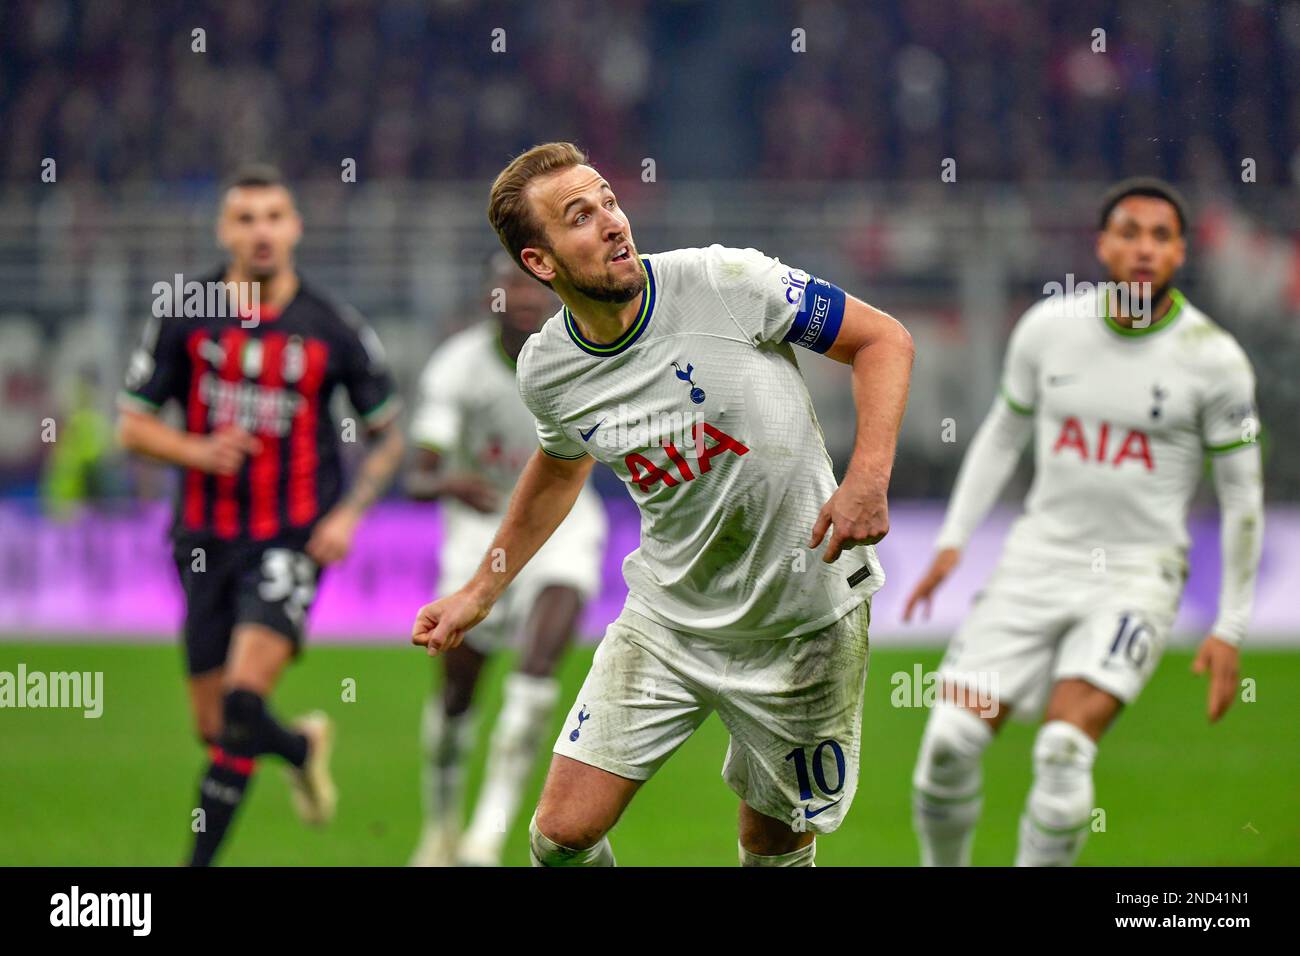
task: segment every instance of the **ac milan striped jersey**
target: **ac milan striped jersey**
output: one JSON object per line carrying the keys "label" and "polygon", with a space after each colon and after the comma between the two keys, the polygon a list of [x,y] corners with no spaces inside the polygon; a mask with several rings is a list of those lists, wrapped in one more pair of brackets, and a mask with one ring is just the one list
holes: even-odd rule
{"label": "ac milan striped jersey", "polygon": [[[355,433],[382,428],[396,416],[398,404],[379,340],[355,310],[327,298],[303,283],[296,295],[279,314],[263,305],[258,322],[247,327],[235,316],[152,317],[131,360],[121,401],[125,407],[154,413],[171,398],[183,406],[186,431],[202,435],[227,426],[240,426],[261,440],[261,452],[247,457],[237,475],[221,476],[186,468],[179,489],[173,536],[208,535],[221,539],[263,541],[285,536],[302,536],[341,497],[340,426],[330,415],[330,397],[341,385],[364,425]],[[219,273],[202,281],[220,281]]]}

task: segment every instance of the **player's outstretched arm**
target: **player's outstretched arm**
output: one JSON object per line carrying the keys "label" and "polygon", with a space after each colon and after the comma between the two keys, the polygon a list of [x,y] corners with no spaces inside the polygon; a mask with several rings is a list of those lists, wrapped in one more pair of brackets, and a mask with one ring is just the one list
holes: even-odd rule
{"label": "player's outstretched arm", "polygon": [[571,509],[586,481],[595,460],[588,456],[572,460],[553,457],[539,448],[525,467],[511,497],[506,514],[496,535],[473,578],[458,591],[421,608],[412,628],[412,643],[427,648],[430,657],[460,645],[467,631],[483,620],[506,587],[560,525]]}
{"label": "player's outstretched arm", "polygon": [[887,497],[897,438],[907,400],[914,350],[910,333],[891,316],[847,295],[838,335],[826,354],[837,361],[853,366],[853,393],[857,416],[857,431],[854,450],[842,484],[824,505],[813,528],[810,547],[817,547],[828,530],[832,531],[822,560],[834,562],[844,548],[880,541],[889,531]]}
{"label": "player's outstretched arm", "polygon": [[963,460],[936,545],[936,554],[929,568],[908,597],[903,614],[903,621],[909,621],[915,609],[920,606],[928,619],[933,594],[960,561],[961,550],[992,507],[1015,468],[1017,462],[1032,433],[1033,416],[1015,408],[1000,394],[977,432]]}
{"label": "player's outstretched arm", "polygon": [[1222,569],[1218,617],[1193,662],[1193,673],[1209,675],[1207,715],[1212,724],[1226,713],[1236,696],[1239,676],[1239,646],[1244,639],[1250,612],[1261,551],[1264,515],[1262,489],[1262,468],[1258,446],[1253,443],[1216,456],[1213,460],[1214,483],[1221,510],[1220,524]]}
{"label": "player's outstretched arm", "polygon": [[260,441],[242,428],[225,427],[206,435],[199,435],[179,430],[145,412],[121,409],[117,433],[119,444],[127,450],[168,463],[220,475],[232,475],[237,473],[248,455],[258,454],[261,447]]}

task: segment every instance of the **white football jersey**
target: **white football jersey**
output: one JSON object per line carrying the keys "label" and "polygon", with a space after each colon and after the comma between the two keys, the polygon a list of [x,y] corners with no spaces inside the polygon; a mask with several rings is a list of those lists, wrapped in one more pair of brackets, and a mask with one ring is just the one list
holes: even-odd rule
{"label": "white football jersey", "polygon": [[[434,352],[421,375],[418,401],[411,424],[412,441],[418,446],[437,451],[443,456],[442,469],[449,473],[472,473],[486,480],[500,493],[500,507],[495,514],[483,514],[451,497],[443,502],[449,535],[470,548],[480,538],[485,551],[504,515],[508,500],[525,465],[538,448],[534,418],[521,401],[515,376],[515,365],[503,349],[496,321],[485,321],[453,335]],[[585,487],[566,521],[604,521],[603,507],[591,487]]]}
{"label": "white football jersey", "polygon": [[588,342],[565,308],[529,339],[520,356],[518,382],[524,401],[537,419],[537,436],[548,455],[573,459],[588,454],[609,466],[622,480],[641,511],[640,547],[623,562],[631,609],[672,628],[713,637],[759,639],[787,637],[821,629],[851,610],[881,586],[885,577],[872,548],[852,549],[830,566],[821,561],[825,542],[812,552],[806,547],[817,515],[837,487],[813,406],[787,337],[800,310],[809,275],[758,252],[714,246],[642,256],[646,282],[638,317],[616,343]]}
{"label": "white football jersey", "polygon": [[1002,386],[1003,396],[1014,411],[1035,416],[1035,471],[1023,514],[1011,532],[1008,547],[1046,556],[1070,555],[1081,563],[1089,561],[1095,548],[1104,549],[1108,559],[1184,559],[1189,540],[1186,525],[1188,506],[1205,468],[1205,455],[1229,453],[1254,441],[1257,430],[1253,374],[1248,358],[1233,338],[1174,290],[1172,307],[1162,319],[1143,329],[1125,329],[1098,307],[1099,292],[1049,299],[1029,309],[1017,324],[1009,343]]}

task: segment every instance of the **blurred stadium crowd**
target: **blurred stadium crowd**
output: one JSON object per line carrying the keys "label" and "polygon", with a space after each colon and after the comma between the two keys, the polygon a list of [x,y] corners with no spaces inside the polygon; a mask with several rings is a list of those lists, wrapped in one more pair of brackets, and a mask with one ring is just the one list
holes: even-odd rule
{"label": "blurred stadium crowd", "polygon": [[[1091,278],[1095,198],[1108,180],[1138,172],[1165,175],[1187,190],[1198,215],[1184,290],[1239,338],[1257,364],[1267,441],[1270,499],[1300,500],[1300,446],[1289,440],[1300,406],[1293,368],[1300,315],[1300,7],[1255,0],[910,3],[646,2],[475,3],[468,0],[207,1],[11,0],[0,7],[0,379],[0,495],[44,496],[51,504],[123,493],[140,484],[117,465],[110,438],[111,400],[156,282],[212,266],[215,183],[238,161],[273,160],[296,182],[308,229],[300,258],[304,271],[373,319],[408,390],[436,341],[481,313],[480,266],[496,243],[482,215],[489,180],[510,156],[540,140],[571,139],[583,145],[620,189],[643,251],[716,242],[753,246],[823,275],[899,316],[918,338],[918,369],[894,483],[898,496],[946,495],[970,431],[955,445],[940,443],[941,420],[954,414],[972,430],[992,398],[1009,323],[1053,281]],[[851,408],[842,371],[812,362],[809,376],[833,454],[851,443]],[[76,440],[40,441],[48,417]],[[940,161],[957,158],[957,182],[940,183]],[[357,183],[339,182],[342,159],[356,159]],[[44,158],[57,160],[57,182],[40,181]],[[794,29],[805,30],[806,53],[792,51]],[[645,158],[655,159],[655,182],[641,180]],[[504,28],[505,53],[492,52],[495,28]],[[1254,181],[1241,181],[1244,158],[1253,160]]]}
{"label": "blurred stadium crowd", "polygon": [[[1103,1],[958,0],[951,3],[782,3],[775,0],[680,0],[663,3],[572,0],[532,4],[462,0],[207,0],[203,2],[104,0],[10,0],[0,12],[0,176],[27,180],[34,156],[59,156],[69,178],[210,184],[230,164],[252,155],[279,161],[292,178],[314,177],[325,158],[353,156],[367,178],[469,178],[493,175],[509,154],[564,130],[609,164],[634,165],[652,155],[664,170],[688,168],[695,177],[930,179],[938,156],[960,157],[963,177],[1009,182],[1105,180],[1141,169],[1188,184],[1234,179],[1241,155],[1255,156],[1263,183],[1293,180],[1300,115],[1300,12],[1268,0]],[[806,53],[791,56],[795,28],[805,30]],[[193,53],[193,29],[206,30],[203,53]],[[504,29],[504,54],[489,46],[496,28]]]}

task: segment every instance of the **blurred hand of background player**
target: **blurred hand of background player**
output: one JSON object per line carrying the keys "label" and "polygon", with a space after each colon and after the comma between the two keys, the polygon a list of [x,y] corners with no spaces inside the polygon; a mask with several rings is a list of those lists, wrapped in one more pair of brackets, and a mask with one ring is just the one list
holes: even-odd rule
{"label": "blurred hand of background player", "polygon": [[1239,653],[1237,648],[1213,635],[1209,635],[1201,645],[1192,665],[1193,674],[1204,674],[1208,671],[1210,680],[1207,701],[1207,714],[1211,723],[1217,722],[1228,710],[1236,694],[1239,677]]}
{"label": "blurred hand of background player", "polygon": [[914,608],[921,603],[924,608],[924,619],[929,620],[933,593],[957,565],[961,552],[955,548],[944,548],[937,553],[929,569],[908,597],[903,614],[903,621],[910,621]]}
{"label": "blurred hand of background player", "polygon": [[412,644],[426,647],[430,658],[460,645],[466,632],[486,617],[490,610],[491,605],[481,600],[467,587],[427,605],[419,611],[412,630]]}
{"label": "blurred hand of background player", "polygon": [[415,466],[406,476],[406,493],[415,500],[430,501],[444,496],[454,498],[480,513],[494,513],[499,510],[501,499],[500,491],[484,477],[468,473],[444,475],[437,469],[442,455],[427,449],[421,449]]}
{"label": "blurred hand of background player", "polygon": [[346,505],[339,505],[326,514],[317,524],[305,548],[305,552],[318,564],[323,566],[339,561],[349,553],[361,515],[357,510]]}
{"label": "blurred hand of background player", "polygon": [[441,494],[453,497],[481,513],[494,513],[500,508],[500,494],[492,484],[483,478],[473,475],[450,475],[440,481]]}
{"label": "blurred hand of background player", "polygon": [[247,456],[259,454],[262,446],[259,440],[244,429],[233,426],[225,426],[205,436],[195,438],[193,467],[208,473],[220,475],[232,475],[238,472]]}
{"label": "blurred hand of background player", "polygon": [[887,482],[868,478],[859,478],[850,473],[822,508],[814,525],[809,547],[816,548],[825,536],[828,528],[833,528],[823,559],[827,564],[836,561],[843,550],[865,544],[875,544],[886,536],[889,530],[887,495]]}

